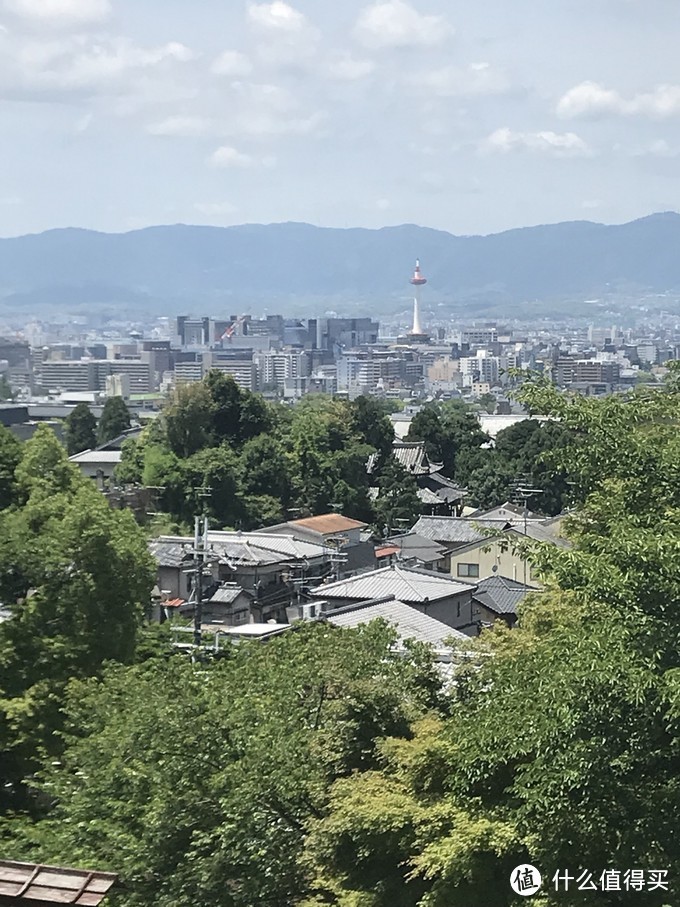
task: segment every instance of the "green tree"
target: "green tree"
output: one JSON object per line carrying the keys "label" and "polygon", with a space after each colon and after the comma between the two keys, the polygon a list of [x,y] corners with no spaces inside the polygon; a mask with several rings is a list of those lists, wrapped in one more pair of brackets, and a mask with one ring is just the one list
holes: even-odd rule
{"label": "green tree", "polygon": [[294,501],[302,509],[314,514],[326,513],[334,507],[348,516],[371,521],[372,511],[368,497],[369,477],[367,471],[368,460],[373,450],[352,430],[351,413],[347,402],[325,399],[304,401],[295,409],[287,440],[290,456]]}
{"label": "green tree", "polygon": [[115,470],[116,481],[122,485],[136,485],[141,484],[144,468],[145,444],[139,439],[131,438],[123,441],[121,448],[121,460]]}
{"label": "green tree", "polygon": [[290,464],[283,445],[278,439],[268,434],[263,434],[246,442],[240,454],[240,482],[245,493],[255,495],[268,495],[279,500],[284,508],[288,505],[291,491]]}
{"label": "green tree", "polygon": [[273,423],[272,415],[266,402],[262,396],[240,388],[232,376],[213,369],[204,380],[212,402],[211,429],[212,445],[217,446],[226,442],[238,449],[247,441],[271,430]]}
{"label": "green tree", "polygon": [[213,522],[225,527],[233,527],[240,523],[241,514],[238,477],[238,458],[232,449],[226,444],[221,447],[206,449],[195,454],[184,464],[184,476],[187,517],[204,514],[211,517]]}
{"label": "green tree", "polygon": [[122,397],[118,396],[114,397],[110,397],[106,400],[99,423],[98,432],[98,439],[100,444],[104,444],[118,437],[126,431],[130,429],[131,425],[130,413]]}
{"label": "green tree", "polygon": [[[540,866],[546,878],[567,867],[591,867],[596,877],[609,866],[667,869],[672,879],[680,868],[680,842],[675,830],[680,797],[677,781],[680,747],[680,665],[676,603],[680,594],[680,573],[676,557],[680,503],[679,441],[680,395],[676,390],[600,400],[565,396],[540,383],[523,388],[523,398],[573,431],[575,440],[558,451],[560,467],[578,476],[585,504],[570,522],[572,549],[525,543],[524,548],[548,582],[547,590],[525,603],[518,630],[500,629],[480,640],[481,658],[458,669],[447,719],[417,732],[412,741],[384,741],[382,752],[384,770],[336,780],[331,792],[331,807],[313,827],[307,846],[320,892],[308,904],[417,905],[515,905],[508,883],[511,868],[525,862]],[[616,906],[638,903],[639,891],[587,894],[573,890],[557,895],[548,891],[541,902],[547,905],[601,903]],[[659,890],[646,893],[646,902],[655,907],[672,903],[672,894]]]}
{"label": "green tree", "polygon": [[434,403],[425,405],[414,417],[410,425],[407,441],[420,440],[425,441],[428,456],[433,462],[442,463],[444,474],[465,484],[466,479],[461,466],[462,459],[470,452],[478,452],[483,445],[488,443],[489,439],[482,431],[477,420],[464,403],[454,400],[440,404]]}
{"label": "green tree", "polygon": [[9,430],[0,424],[0,511],[10,506],[15,502],[17,494],[17,483],[15,474],[22,457],[22,445]]}
{"label": "green tree", "polygon": [[302,856],[308,824],[326,812],[331,779],[379,768],[379,739],[409,735],[412,721],[437,703],[432,691],[434,672],[430,656],[418,648],[403,654],[395,650],[396,635],[379,622],[350,632],[321,624],[307,625],[262,645],[241,645],[218,663],[194,665],[188,660],[152,661],[138,667],[109,669],[103,681],[72,684],[68,705],[69,743],[57,766],[48,765],[40,785],[57,807],[48,821],[28,833],[35,846],[17,842],[4,850],[13,856],[115,868],[124,877],[127,907],[165,907],[179,903],[242,907],[299,903],[310,886]]}
{"label": "green tree", "polygon": [[378,454],[379,460],[378,470],[391,454],[395,436],[393,424],[386,413],[382,402],[373,397],[359,396],[350,405],[353,430],[362,438],[364,442],[374,448]]}
{"label": "green tree", "polygon": [[70,462],[62,445],[51,428],[44,424],[40,424],[32,438],[24,444],[22,456],[15,473],[19,494],[25,499],[47,498],[60,493],[73,493],[81,486],[88,483],[76,466]]}
{"label": "green tree", "polygon": [[134,654],[137,632],[147,606],[156,571],[142,535],[130,513],[113,511],[100,493],[69,462],[65,452],[51,430],[43,426],[25,446],[25,454],[16,471],[23,505],[0,514],[0,598],[11,611],[11,618],[0,624],[0,742],[5,785],[1,795],[11,802],[21,802],[25,781],[42,753],[55,754],[60,749],[61,709],[65,687],[71,678],[95,675],[107,660],[130,661]]}
{"label": "green tree", "polygon": [[81,401],[65,419],[65,436],[69,457],[86,450],[94,449],[97,445],[97,421],[89,406]]}
{"label": "green tree", "polygon": [[190,384],[182,385],[177,388],[171,404],[164,409],[162,418],[164,423],[167,443],[172,453],[178,457],[187,458],[210,444],[213,401],[205,382]]}
{"label": "green tree", "polygon": [[486,393],[480,396],[476,401],[482,410],[490,414],[495,413],[498,402],[494,394]]}
{"label": "green tree", "polygon": [[465,484],[468,494],[466,502],[482,510],[487,510],[507,502],[512,499],[519,476],[512,466],[507,464],[495,451],[488,451],[479,466],[473,466],[467,473]]}
{"label": "green tree", "polygon": [[422,512],[422,505],[418,495],[418,487],[415,479],[394,457],[390,457],[383,469],[378,481],[379,495],[375,504],[375,510],[379,526],[386,536],[398,529],[408,528],[414,524]]}
{"label": "green tree", "polygon": [[191,491],[188,481],[185,462],[170,451],[159,445],[150,445],[145,447],[142,475],[142,484],[147,488],[153,489],[155,498],[164,512],[183,522],[192,521],[196,513],[193,508],[193,502],[188,502]]}

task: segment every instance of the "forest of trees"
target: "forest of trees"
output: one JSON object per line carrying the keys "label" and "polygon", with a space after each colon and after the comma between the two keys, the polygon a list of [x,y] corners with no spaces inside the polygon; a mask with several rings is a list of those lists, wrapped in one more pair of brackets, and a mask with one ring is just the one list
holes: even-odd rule
{"label": "forest of trees", "polygon": [[[129,515],[113,512],[71,466],[47,428],[22,448],[0,430],[0,598],[13,614],[0,625],[0,834],[6,858],[108,869],[120,873],[124,886],[111,902],[125,907],[505,907],[524,902],[509,889],[512,867],[531,862],[548,881],[556,870],[668,870],[670,889],[543,892],[532,900],[538,905],[676,905],[680,880],[680,560],[680,392],[673,374],[667,388],[598,400],[564,395],[539,381],[525,386],[522,397],[532,410],[558,419],[565,441],[552,452],[552,475],[569,476],[571,492],[579,503],[569,521],[571,549],[526,543],[545,583],[544,591],[525,600],[517,629],[488,631],[443,675],[426,646],[398,653],[393,632],[380,622],[352,631],[312,622],[269,642],[237,646],[221,660],[195,662],[170,650],[162,635],[144,626],[144,608],[153,578],[143,538]],[[323,406],[312,420],[306,408],[279,432],[310,472],[309,490],[298,485],[302,473],[289,473],[292,500],[327,493],[321,461],[337,485],[351,478],[342,448],[329,441],[340,430]],[[227,449],[240,461],[249,444],[275,442],[271,434],[255,431],[267,414],[249,409],[237,425],[216,420],[199,389],[190,402],[204,441],[193,450],[186,425],[168,420],[174,451],[148,438],[176,466]],[[143,470],[151,469],[147,453],[137,451]],[[439,448],[458,467],[458,452]]]}
{"label": "forest of trees", "polygon": [[69,415],[64,421],[64,435],[69,455],[74,455],[86,450],[94,449],[98,445],[102,445],[118,437],[131,428],[131,420],[130,413],[122,397],[118,396],[107,398],[101,416],[98,422],[87,403],[82,402],[77,404]]}
{"label": "forest of trees", "polygon": [[[181,387],[160,418],[135,439],[126,440],[116,480],[124,484],[140,484],[157,490],[157,507],[179,524],[187,525],[204,510],[216,526],[248,530],[270,525],[295,515],[314,515],[335,510],[375,526],[379,531],[388,531],[400,521],[414,523],[421,511],[414,479],[391,457],[394,430],[388,415],[389,403],[363,396],[351,402],[322,396],[309,396],[293,408],[266,402],[262,396],[241,389],[230,376],[214,371],[202,382]],[[471,410],[460,401],[427,404],[412,421],[408,440],[424,440],[430,460],[443,465],[443,474],[468,488],[467,503],[486,509],[510,500],[518,482],[529,482],[545,491],[533,499],[531,508],[554,516],[568,503],[570,489],[563,473],[546,458],[566,442],[568,431],[559,424],[528,421],[501,432],[494,449]],[[372,454],[377,453],[377,468],[369,475],[365,466]],[[376,503],[368,496],[371,485],[381,489]]]}

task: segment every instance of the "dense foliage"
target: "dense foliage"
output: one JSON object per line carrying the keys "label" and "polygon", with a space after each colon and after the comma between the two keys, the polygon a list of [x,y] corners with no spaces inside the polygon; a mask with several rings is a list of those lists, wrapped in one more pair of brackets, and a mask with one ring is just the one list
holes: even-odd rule
{"label": "dense foliage", "polygon": [[[680,393],[673,377],[667,388],[600,400],[565,395],[538,381],[523,390],[527,404],[559,421],[562,442],[551,453],[555,473],[567,478],[578,506],[568,524],[573,548],[526,544],[547,585],[524,605],[517,630],[499,629],[484,635],[450,675],[439,672],[425,648],[398,649],[393,632],[378,623],[354,632],[313,623],[261,644],[231,648],[222,660],[195,663],[139,643],[135,602],[150,579],[131,526],[99,508],[47,431],[30,444],[14,473],[11,503],[1,517],[2,595],[19,603],[11,620],[2,625],[2,730],[10,792],[21,789],[34,815],[14,815],[1,828],[8,857],[115,869],[127,886],[115,898],[124,907],[193,907],[199,905],[294,907],[507,907],[525,902],[509,889],[510,870],[526,861],[540,867],[546,884],[535,905],[675,905],[680,877],[680,622],[676,605],[680,599]],[[323,493],[323,469],[346,468],[335,440],[352,426],[338,423],[324,402],[310,402],[281,428],[284,457],[303,458],[312,484],[304,491],[291,471],[290,495]],[[671,890],[552,891],[553,873],[667,870]],[[192,453],[188,460],[226,450],[239,461],[246,448],[272,438],[244,432]],[[58,759],[46,732],[56,717]],[[318,423],[313,448],[304,442]]]}
{"label": "dense foliage", "polygon": [[266,403],[262,397],[240,388],[232,378],[214,370],[203,382],[180,387],[159,421],[145,431],[138,441],[125,441],[117,479],[123,483],[139,482],[157,489],[160,508],[179,521],[190,522],[195,515],[206,511],[215,526],[251,529],[283,520],[292,515],[324,513],[334,509],[371,523],[374,517],[368,493],[372,478],[365,467],[372,453],[379,454],[378,474],[390,459],[394,432],[390,421],[381,406],[365,397],[351,403],[324,397],[309,397],[292,409]]}
{"label": "dense foliage", "polygon": [[81,402],[75,407],[64,421],[64,434],[69,456],[73,456],[86,450],[93,450],[97,445],[97,420],[87,403]]}
{"label": "dense foliage", "polygon": [[117,396],[107,398],[102,411],[97,430],[99,444],[105,444],[131,428],[131,420],[129,411],[122,397]]}
{"label": "dense foliage", "polygon": [[[409,519],[412,524],[423,511],[414,479],[400,467],[392,455],[394,432],[384,401],[362,396],[351,402],[319,396],[309,396],[292,408],[266,402],[263,397],[240,388],[231,377],[214,370],[203,382],[181,386],[157,422],[146,428],[139,439],[124,441],[122,461],[115,474],[121,484],[144,484],[156,492],[157,507],[179,523],[190,524],[194,516],[205,512],[216,526],[250,530],[295,516],[319,514],[334,510],[369,523],[384,533]],[[440,466],[443,474],[468,489],[468,503],[487,509],[512,499],[520,483],[543,489],[530,500],[531,508],[554,516],[571,500],[566,474],[551,461],[552,453],[568,441],[567,433],[559,423],[530,421],[500,432],[495,448],[480,428],[475,414],[461,401],[428,404],[413,418],[407,440],[424,440],[429,459]],[[378,489],[378,498],[370,499],[369,488]],[[372,457],[370,475],[366,467]]]}
{"label": "dense foliage", "polygon": [[135,656],[137,637],[149,600],[155,572],[142,535],[130,513],[113,512],[90,480],[84,478],[68,460],[66,453],[51,429],[42,425],[20,452],[4,442],[0,455],[0,481],[6,469],[7,451],[16,464],[5,508],[0,511],[0,599],[12,617],[0,623],[0,741],[2,776],[0,802],[21,803],[24,799],[24,781],[42,755],[58,753],[62,744],[57,734],[63,722],[62,705],[67,684],[74,678],[96,676],[107,661],[130,662]]}

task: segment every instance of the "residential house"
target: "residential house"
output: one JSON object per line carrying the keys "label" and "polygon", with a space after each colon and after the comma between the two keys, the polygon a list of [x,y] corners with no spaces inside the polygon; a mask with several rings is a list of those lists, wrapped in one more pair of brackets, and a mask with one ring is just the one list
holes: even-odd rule
{"label": "residential house", "polygon": [[[204,568],[203,589],[208,590],[231,582],[252,595],[251,616],[256,622],[284,617],[286,607],[306,588],[312,588],[333,574],[334,550],[320,543],[276,534],[208,531],[208,552]],[[163,536],[151,542],[149,547],[159,566],[158,585],[161,595],[191,603],[194,594],[195,574],[193,552],[194,539],[190,537]]]}
{"label": "residential house", "polygon": [[290,536],[323,545],[336,551],[334,562],[337,577],[350,575],[363,571],[375,569],[376,561],[373,542],[366,523],[351,519],[338,513],[330,513],[318,516],[303,518],[283,523],[257,531],[258,534]]}
{"label": "residential house", "polygon": [[488,535],[453,551],[450,556],[450,566],[451,576],[458,579],[475,581],[497,574],[528,585],[539,583],[539,578],[531,562],[518,551],[516,544],[519,539],[526,538],[566,548],[569,543],[551,530],[551,526],[545,526],[537,521],[528,523],[526,529],[522,525],[509,526],[492,536]]}
{"label": "residential house", "polygon": [[318,612],[332,611],[353,604],[370,600],[393,598],[455,629],[460,630],[468,635],[477,635],[478,627],[474,619],[472,598],[476,585],[458,582],[442,574],[399,565],[392,566],[366,573],[337,582],[322,584],[315,592],[314,599]]}

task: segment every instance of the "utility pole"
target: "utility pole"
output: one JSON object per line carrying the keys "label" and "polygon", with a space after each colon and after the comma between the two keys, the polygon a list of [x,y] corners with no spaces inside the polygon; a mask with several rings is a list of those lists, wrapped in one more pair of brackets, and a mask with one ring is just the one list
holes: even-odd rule
{"label": "utility pole", "polygon": [[[544,491],[544,489],[532,487],[527,483],[525,484],[519,482],[515,489],[515,499],[524,503],[523,514],[524,538],[527,539],[528,519],[528,502],[529,498]],[[525,586],[527,583],[527,561],[525,556],[523,559],[523,580]]]}
{"label": "utility pole", "polygon": [[193,552],[194,561],[195,591],[194,624],[194,644],[197,648],[201,646],[202,640],[202,629],[203,602],[202,593],[203,573],[208,545],[208,517],[195,517],[194,545]]}

